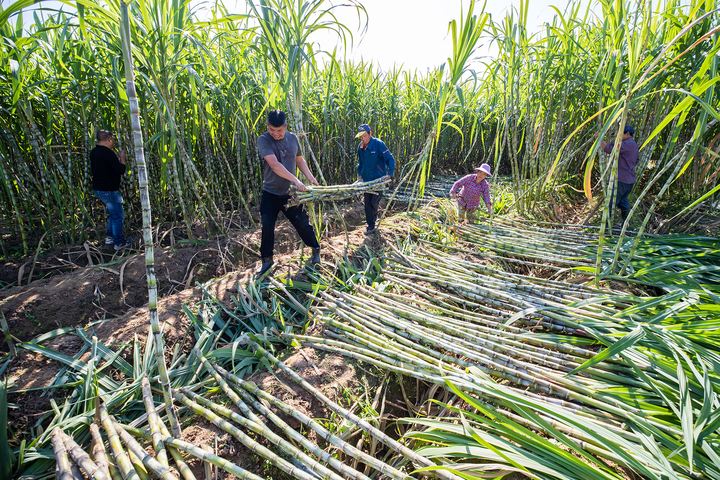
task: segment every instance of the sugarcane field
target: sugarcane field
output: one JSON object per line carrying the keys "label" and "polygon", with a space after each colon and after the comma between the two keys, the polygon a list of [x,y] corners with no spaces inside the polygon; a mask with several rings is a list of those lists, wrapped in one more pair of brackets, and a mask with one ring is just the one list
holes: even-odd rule
{"label": "sugarcane field", "polygon": [[511,0],[490,3],[477,0],[5,0],[1,1],[0,124],[0,480],[227,480],[231,479],[374,480],[379,479],[720,480],[720,6],[716,0]]}

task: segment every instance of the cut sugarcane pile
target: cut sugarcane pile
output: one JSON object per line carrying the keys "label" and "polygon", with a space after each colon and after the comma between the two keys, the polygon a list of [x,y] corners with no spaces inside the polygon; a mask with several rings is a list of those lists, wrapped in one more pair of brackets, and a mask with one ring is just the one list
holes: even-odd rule
{"label": "cut sugarcane pile", "polygon": [[[259,388],[209,361],[196,351],[203,367],[237,408],[239,413],[183,387],[173,392],[173,399],[180,405],[230,434],[248,449],[293,478],[312,480],[319,478],[338,480],[349,478],[357,480],[371,480],[362,470],[367,466],[370,476],[378,475],[399,480],[413,477],[393,466],[362,451],[331,432],[320,423]],[[104,404],[96,400],[96,422],[90,425],[92,457],[58,426],[53,429],[51,440],[57,461],[58,479],[73,480],[73,468],[79,467],[88,477],[100,480],[158,477],[164,480],[174,480],[178,478],[171,469],[170,458],[174,461],[173,467],[184,480],[196,480],[182,454],[220,468],[240,478],[257,480],[261,478],[239,465],[171,435],[155,409],[149,382],[146,376],[141,384],[147,415],[148,431],[121,424],[109,415]],[[409,449],[355,414],[332,401],[258,344],[253,343],[256,352],[341,417],[405,459],[419,466],[434,466],[433,462]],[[314,432],[327,446],[322,447],[288,425],[279,415],[291,417],[303,425],[304,432]],[[439,478],[460,480],[452,474],[440,471]],[[100,432],[102,427],[110,445],[107,450]],[[347,462],[327,450],[337,450]],[[142,444],[149,443],[153,448],[150,454]],[[259,437],[271,445],[266,447],[259,443]],[[273,431],[281,431],[286,438]]]}
{"label": "cut sugarcane pile", "polygon": [[[648,478],[689,478],[694,471],[716,479],[720,471],[717,455],[717,416],[707,402],[717,405],[720,379],[712,366],[717,364],[717,351],[709,350],[691,327],[686,334],[672,325],[657,323],[672,314],[677,292],[651,299],[508,273],[456,257],[426,245],[410,253],[396,252],[376,288],[360,287],[355,294],[331,290],[319,292],[315,312],[327,329],[325,336],[284,335],[300,344],[353,358],[433,385],[449,387],[471,409],[449,408],[456,417],[407,419],[416,428],[404,437],[415,442],[416,451],[435,460],[454,463],[453,468],[476,474],[496,471],[493,462],[503,462],[504,467],[546,478],[615,478],[598,458],[621,464]],[[516,322],[549,331],[580,334],[579,338],[532,332],[518,327]],[[581,345],[594,343],[591,338],[610,347],[599,357]],[[692,411],[697,425],[688,424],[686,418]],[[683,398],[688,403],[677,405],[668,400]]]}
{"label": "cut sugarcane pile", "polygon": [[[641,238],[604,237],[605,247],[600,258],[602,277],[637,280],[659,286],[669,291],[680,285],[703,285],[704,289],[720,293],[720,242],[718,238],[676,234],[659,236],[647,234]],[[563,230],[542,227],[525,221],[496,218],[491,229],[488,224],[460,225],[454,229],[458,239],[464,245],[478,245],[500,256],[525,259],[527,261],[544,263],[546,268],[573,267],[576,271],[595,272],[599,235],[582,227],[574,226],[564,226]],[[612,274],[614,263],[616,274]]]}
{"label": "cut sugarcane pile", "polygon": [[360,182],[344,185],[318,186],[309,186],[305,192],[298,191],[295,185],[290,185],[290,199],[288,203],[289,207],[316,201],[337,201],[347,199],[359,194],[366,193],[376,193],[384,190],[391,180],[383,177],[369,182]]}
{"label": "cut sugarcane pile", "polygon": [[[630,264],[641,280],[657,273],[667,294],[657,296],[563,282],[558,279],[591,268],[597,234],[573,227],[561,231],[497,217],[493,225],[448,225],[431,206],[423,215],[406,216],[389,231],[402,230],[385,255],[358,252],[362,265],[340,260],[326,277],[322,268],[307,274],[312,284],[271,278],[270,285],[241,284],[234,311],[209,295],[197,313],[185,310],[195,327],[196,347],[187,355],[176,353],[171,364],[172,397],[185,423],[201,417],[232,436],[267,463],[296,478],[414,478],[441,464],[437,475],[450,479],[455,474],[500,476],[512,470],[543,479],[585,478],[616,480],[619,474],[607,467],[607,460],[651,480],[720,478],[719,437],[720,350],[717,335],[718,311],[712,281],[716,251],[713,239],[690,241],[668,236],[669,250],[659,236],[641,244],[642,257]],[[409,417],[392,427],[402,435],[398,442],[382,432],[383,412],[367,413],[361,418],[334,402],[269,353],[277,338],[375,365],[418,387],[412,400],[402,391]],[[136,341],[133,365],[126,365],[118,353],[89,340],[96,358],[102,355],[120,371],[127,370],[128,381],[116,382],[97,369],[96,359],[86,363],[45,351],[75,370],[76,392],[57,413],[43,437],[76,453],[77,463],[94,472],[95,468],[54,426],[81,439],[91,437],[87,432],[94,388],[122,423],[134,420],[123,411],[142,409],[136,399],[144,370],[157,383],[149,342],[144,359]],[[127,425],[97,423],[91,430],[103,428],[127,450],[131,466],[168,480],[174,479],[156,468],[163,455],[156,447],[146,459],[132,443],[164,441],[165,458],[195,456],[246,479],[255,476],[182,440],[152,418],[153,400],[144,402],[147,415]],[[322,421],[308,417],[244,378],[259,362],[285,375],[292,390],[304,389],[353,432],[360,432],[382,455],[347,444],[348,436]],[[309,312],[325,329],[325,335],[299,334]],[[199,392],[200,386],[225,395],[234,405]],[[665,257],[674,248],[690,253],[690,258]],[[550,279],[523,275],[529,269],[541,270]],[[301,423],[292,431],[279,417]],[[30,343],[20,347],[42,353],[38,345]],[[173,468],[187,480],[179,466]]]}

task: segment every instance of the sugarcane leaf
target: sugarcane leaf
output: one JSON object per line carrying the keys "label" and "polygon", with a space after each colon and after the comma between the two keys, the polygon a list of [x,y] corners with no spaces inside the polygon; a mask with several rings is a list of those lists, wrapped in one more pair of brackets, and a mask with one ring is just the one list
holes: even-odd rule
{"label": "sugarcane leaf", "polygon": [[646,300],[638,304],[623,310],[612,316],[619,318],[625,318],[635,314],[638,314],[653,309],[666,303],[673,303],[687,294],[682,290],[677,290],[651,300]]}
{"label": "sugarcane leaf", "polygon": [[688,383],[683,364],[675,351],[672,352],[677,362],[677,374],[679,386],[680,399],[679,408],[681,424],[686,447],[686,452],[690,468],[690,473],[693,474],[693,454],[695,445],[695,441],[693,423],[693,409],[689,393]]}
{"label": "sugarcane leaf", "polygon": [[517,463],[498,449],[493,446],[488,442],[473,428],[469,425],[461,411],[460,412],[460,419],[466,434],[469,433],[473,439],[496,454],[511,465],[521,471],[527,472],[527,470],[521,465]]}
{"label": "sugarcane leaf", "polygon": [[700,443],[699,438],[703,429],[709,420],[711,416],[713,404],[717,394],[713,391],[707,368],[704,363],[702,363],[703,371],[703,401],[701,410],[696,420],[694,428],[694,437],[696,442]]}
{"label": "sugarcane leaf", "polygon": [[13,478],[12,472],[16,461],[8,442],[7,432],[8,420],[8,410],[7,397],[8,381],[6,377],[5,382],[0,382],[0,477],[3,480],[9,480]]}
{"label": "sugarcane leaf", "polygon": [[566,376],[570,376],[580,372],[600,363],[613,356],[618,355],[632,346],[646,335],[642,325],[640,325],[633,330],[611,345],[568,373]]}
{"label": "sugarcane leaf", "polygon": [[76,327],[67,327],[63,328],[57,329],[43,334],[31,340],[27,343],[35,343],[39,344],[62,335],[70,333],[74,333],[76,331]]}

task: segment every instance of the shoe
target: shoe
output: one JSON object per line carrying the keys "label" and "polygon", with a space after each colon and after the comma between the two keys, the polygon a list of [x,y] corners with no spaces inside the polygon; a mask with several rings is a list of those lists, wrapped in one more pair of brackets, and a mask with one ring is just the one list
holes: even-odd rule
{"label": "shoe", "polygon": [[274,263],[273,258],[272,256],[268,257],[263,257],[262,260],[262,264],[260,270],[259,270],[255,273],[260,276],[264,274],[270,270]]}
{"label": "shoe", "polygon": [[376,233],[377,229],[374,227],[372,228],[368,227],[365,232],[366,235],[370,235]]}
{"label": "shoe", "polygon": [[320,252],[320,248],[315,248],[314,247],[312,256],[310,261],[310,265],[314,267],[319,264],[321,263]]}
{"label": "shoe", "polygon": [[114,238],[111,236],[106,236],[105,241],[105,245],[113,245],[114,243]]}
{"label": "shoe", "polygon": [[126,248],[130,248],[132,245],[132,239],[128,237],[129,238],[124,238],[119,244],[115,244],[114,246],[114,250],[118,251]]}

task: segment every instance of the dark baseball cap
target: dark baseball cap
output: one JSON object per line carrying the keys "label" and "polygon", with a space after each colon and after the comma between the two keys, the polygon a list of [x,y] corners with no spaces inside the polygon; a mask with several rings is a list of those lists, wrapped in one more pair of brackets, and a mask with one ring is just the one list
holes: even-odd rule
{"label": "dark baseball cap", "polygon": [[625,125],[623,134],[624,133],[630,133],[631,136],[634,136],[635,131],[633,127],[629,125]]}
{"label": "dark baseball cap", "polygon": [[369,125],[367,124],[363,124],[359,126],[358,127],[358,132],[356,136],[356,138],[357,138],[363,135],[362,134],[366,132],[370,133],[371,131],[371,129]]}

